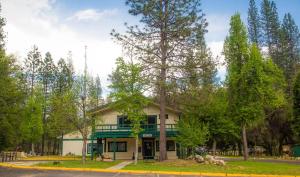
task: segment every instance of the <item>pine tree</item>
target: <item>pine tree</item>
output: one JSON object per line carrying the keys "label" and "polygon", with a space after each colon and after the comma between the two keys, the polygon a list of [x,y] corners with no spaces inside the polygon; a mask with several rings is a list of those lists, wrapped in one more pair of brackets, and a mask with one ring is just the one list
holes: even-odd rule
{"label": "pine tree", "polygon": [[2,7],[0,3],[0,50],[5,51],[5,37],[6,37],[3,27],[4,27],[6,23],[4,18],[3,18],[1,14],[2,10]]}
{"label": "pine tree", "polygon": [[40,52],[38,50],[37,46],[34,45],[31,51],[29,51],[29,52],[26,59],[25,58],[24,66],[26,78],[27,78],[28,86],[30,90],[30,95],[33,95],[34,87],[36,84],[38,80],[39,73],[41,62],[42,61]]}
{"label": "pine tree", "polygon": [[248,30],[250,42],[253,43],[257,44],[259,47],[261,44],[261,30],[260,19],[257,7],[255,3],[255,0],[251,0],[249,1],[248,18]]}
{"label": "pine tree", "polygon": [[188,51],[196,46],[196,34],[205,34],[207,23],[200,8],[200,0],[181,0],[173,1],[163,0],[159,1],[153,0],[148,1],[142,0],[127,0],[126,3],[129,7],[129,13],[135,16],[140,16],[141,18],[140,22],[143,23],[143,29],[139,29],[138,27],[128,27],[128,31],[127,35],[121,35],[113,31],[112,34],[124,47],[134,48],[137,52],[137,59],[143,63],[144,70],[148,77],[152,78],[152,85],[155,85],[158,91],[160,107],[160,152],[160,161],[167,159],[166,146],[165,118],[166,110],[167,82],[171,79],[172,73],[176,71],[178,67],[182,66],[182,62],[187,56]]}
{"label": "pine tree", "polygon": [[297,67],[300,61],[300,35],[298,27],[295,23],[295,22],[290,13],[284,15],[282,26],[281,29],[281,44],[280,48],[283,55],[284,62],[283,64],[284,68],[283,69],[288,85],[287,93],[291,98],[292,94],[292,81],[295,76]]}
{"label": "pine tree", "polygon": [[43,128],[44,130],[42,138],[42,149],[41,155],[44,155],[45,139],[45,138],[47,131],[46,129],[47,125],[46,126],[47,122],[46,118],[49,113],[48,111],[49,109],[48,101],[49,103],[49,97],[51,94],[53,88],[55,77],[55,73],[56,67],[54,63],[50,53],[48,51],[45,55],[45,57],[41,62],[41,64],[39,70],[39,80],[41,81],[43,88],[43,95],[44,99],[43,108]]}
{"label": "pine tree", "polygon": [[278,65],[281,68],[283,68],[283,64],[281,55],[279,51],[280,41],[280,23],[278,15],[277,8],[275,2],[267,0],[263,0],[261,7],[261,23],[263,31],[263,36],[262,38],[264,46],[267,46],[269,55],[272,59],[274,63]]}

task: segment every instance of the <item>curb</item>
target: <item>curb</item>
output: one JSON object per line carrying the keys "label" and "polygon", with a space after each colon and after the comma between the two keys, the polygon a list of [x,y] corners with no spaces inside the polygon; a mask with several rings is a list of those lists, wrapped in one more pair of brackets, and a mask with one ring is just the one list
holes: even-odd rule
{"label": "curb", "polygon": [[167,175],[167,174],[171,175],[192,176],[206,176],[223,177],[227,176],[232,177],[300,177],[300,176],[292,175],[281,175],[261,174],[245,174],[215,173],[204,173],[198,172],[200,173],[194,172],[184,172],[164,171],[153,171],[133,170],[116,170],[104,169],[84,168],[76,168],[56,167],[48,167],[28,166],[23,166],[4,163],[0,163],[0,167],[14,168],[21,169],[43,170],[50,170],[69,171],[73,171],[94,172],[98,172],[113,173],[117,173],[138,174],[158,174]]}

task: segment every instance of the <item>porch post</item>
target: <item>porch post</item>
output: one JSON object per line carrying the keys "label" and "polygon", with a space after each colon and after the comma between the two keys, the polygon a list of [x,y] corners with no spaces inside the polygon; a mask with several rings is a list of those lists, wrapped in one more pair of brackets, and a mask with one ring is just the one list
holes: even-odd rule
{"label": "porch post", "polygon": [[113,155],[113,160],[116,160],[116,139],[117,138],[113,137],[113,152],[114,150]]}
{"label": "porch post", "polygon": [[91,150],[91,160],[93,160],[94,156],[94,142],[95,128],[95,119],[93,118],[92,126],[91,141],[91,148],[90,146]]}

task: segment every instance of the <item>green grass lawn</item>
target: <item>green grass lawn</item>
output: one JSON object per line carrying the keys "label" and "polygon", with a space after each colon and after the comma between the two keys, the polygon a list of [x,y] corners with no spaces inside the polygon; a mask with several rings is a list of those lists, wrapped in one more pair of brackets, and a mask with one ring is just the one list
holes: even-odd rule
{"label": "green grass lawn", "polygon": [[34,166],[51,167],[59,167],[76,168],[95,168],[104,169],[115,165],[121,162],[123,162],[118,160],[111,162],[102,162],[87,160],[85,164],[81,164],[83,163],[79,160],[74,160],[72,161],[60,161],[60,164],[54,165],[53,162],[42,163],[34,165]]}
{"label": "green grass lawn", "polygon": [[156,162],[146,162],[140,161],[136,166],[132,164],[127,166],[122,169],[129,170],[138,170],[161,171],[166,171],[189,172],[197,172],[220,173],[229,173],[252,174],[271,174],[280,175],[278,174],[285,175],[300,175],[300,165],[289,164],[285,163],[272,163],[268,162],[242,161],[238,161],[228,162],[226,166],[208,165],[203,164],[199,164],[193,161],[181,160],[174,160],[176,161]]}

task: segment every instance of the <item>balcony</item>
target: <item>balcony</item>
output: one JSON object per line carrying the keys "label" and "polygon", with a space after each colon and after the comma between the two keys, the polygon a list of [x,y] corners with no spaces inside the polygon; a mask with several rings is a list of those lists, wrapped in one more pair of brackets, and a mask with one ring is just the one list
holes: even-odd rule
{"label": "balcony", "polygon": [[[97,125],[95,126],[94,137],[92,138],[123,138],[132,137],[131,125],[129,124],[106,124],[104,125]],[[145,124],[141,126],[143,130],[142,131],[139,136],[144,138],[159,137],[160,131],[160,124]],[[176,124],[166,124],[165,126],[166,132],[166,136],[168,137],[172,137],[176,136],[177,132],[176,128]]]}

